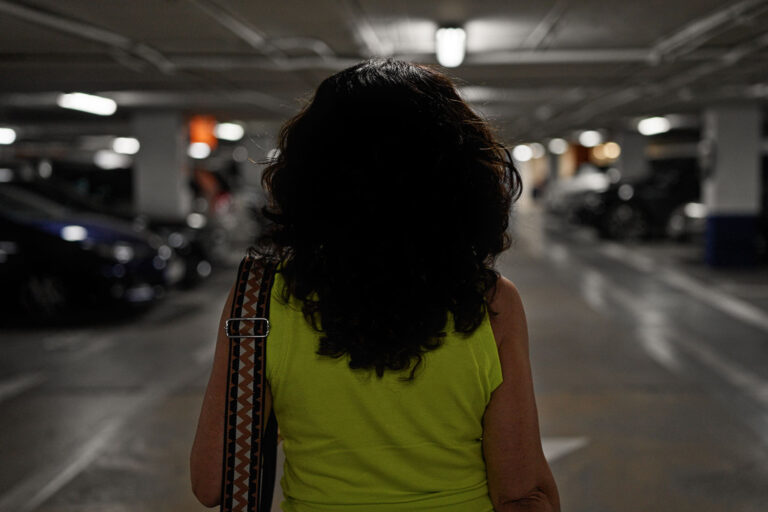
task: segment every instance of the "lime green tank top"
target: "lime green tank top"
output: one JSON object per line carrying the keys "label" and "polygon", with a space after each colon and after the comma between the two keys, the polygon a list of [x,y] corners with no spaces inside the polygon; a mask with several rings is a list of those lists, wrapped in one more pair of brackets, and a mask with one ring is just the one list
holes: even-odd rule
{"label": "lime green tank top", "polygon": [[[402,382],[407,373],[386,372],[381,379],[369,370],[350,370],[347,356],[336,359],[316,354],[320,336],[303,317],[300,302],[293,296],[287,305],[279,299],[284,282],[281,275],[277,273],[270,303],[271,330],[267,343],[267,376],[272,390],[274,409],[283,438],[283,447],[286,459],[281,484],[285,498],[281,508],[286,512],[376,512],[433,510],[464,512],[489,512],[494,509],[489,497],[482,448],[482,418],[491,393],[502,381],[498,352],[487,315],[478,329],[467,338],[449,329],[442,347],[427,353],[412,382]],[[449,313],[449,326],[454,326]]]}

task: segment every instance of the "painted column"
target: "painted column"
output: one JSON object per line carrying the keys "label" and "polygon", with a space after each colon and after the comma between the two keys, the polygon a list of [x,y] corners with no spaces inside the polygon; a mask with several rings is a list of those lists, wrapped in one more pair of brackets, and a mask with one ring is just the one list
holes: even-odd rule
{"label": "painted column", "polygon": [[747,266],[755,264],[757,260],[758,219],[760,208],[761,176],[760,168],[761,114],[759,106],[752,104],[729,104],[710,107],[704,113],[703,141],[700,145],[703,182],[703,197],[707,212],[705,247],[705,259],[711,266]]}
{"label": "painted column", "polygon": [[187,129],[183,115],[179,112],[165,111],[144,111],[133,115],[132,124],[135,136],[140,141],[140,150],[134,159],[133,181],[134,187],[134,203],[137,213],[147,215],[154,219],[173,221],[183,220],[190,211],[192,194],[189,184],[190,174],[187,152],[188,142]]}
{"label": "painted column", "polygon": [[647,137],[635,131],[623,131],[618,134],[617,141],[620,147],[621,151],[619,158],[616,163],[616,166],[620,172],[622,179],[641,179],[649,175],[650,170],[646,154]]}
{"label": "painted column", "polygon": [[559,176],[560,168],[560,155],[549,152],[547,158],[548,158],[549,172],[548,180],[550,184],[554,183],[558,180]]}

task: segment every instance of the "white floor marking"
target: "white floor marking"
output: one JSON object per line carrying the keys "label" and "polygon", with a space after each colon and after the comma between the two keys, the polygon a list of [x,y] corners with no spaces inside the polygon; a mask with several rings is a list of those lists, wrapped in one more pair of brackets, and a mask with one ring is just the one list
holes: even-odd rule
{"label": "white floor marking", "polygon": [[587,445],[589,441],[587,437],[544,437],[542,440],[542,447],[546,458],[549,463],[551,463]]}
{"label": "white floor marking", "polygon": [[70,457],[59,463],[46,466],[26,478],[0,497],[0,512],[32,512],[71,481],[92,463],[106,446],[110,444],[126,423],[140,411],[151,407],[171,394],[178,388],[193,378],[199,377],[199,367],[192,367],[180,375],[153,384],[151,389],[136,397],[134,401],[124,408],[120,416],[107,422],[93,435],[89,441],[79,446]]}
{"label": "white floor marking", "polygon": [[112,420],[87,442],[80,447],[78,454],[65,465],[57,470],[55,474],[51,475],[46,474],[46,478],[31,478],[18,485],[10,492],[5,495],[0,502],[0,511],[30,512],[37,508],[73,479],[81,472],[90,465],[103,449],[112,439],[123,422],[119,419]]}
{"label": "white floor marking", "polygon": [[[663,269],[655,275],[668,285],[681,290],[701,301],[737,319],[750,324],[768,333],[768,313],[746,302],[721,291],[713,287],[704,285],[678,271],[670,269]],[[642,272],[653,272],[656,266],[648,263],[649,258],[634,252],[616,244],[606,244],[600,247],[600,253],[622,262]]]}
{"label": "white floor marking", "polygon": [[701,284],[677,271],[664,270],[660,276],[666,283],[683,290],[700,300],[725,313],[735,318],[752,325],[768,333],[768,314],[762,310],[744,301],[731,296],[716,289]]}
{"label": "white floor marking", "polygon": [[[652,340],[645,340],[640,336],[643,346],[652,358],[674,372],[680,371],[680,362],[674,347],[678,347],[764,408],[768,408],[768,380],[752,372],[702,343],[679,332],[670,324],[662,321],[665,317],[664,313],[646,300],[620,288],[617,282],[612,282],[605,278],[605,283],[610,290],[611,297],[624,308],[638,317],[639,329],[644,329],[644,317],[648,316],[651,326],[657,327],[651,336]],[[661,276],[666,282],[715,307],[739,320],[746,321],[768,332],[768,315],[749,304],[707,287],[676,271],[663,270]],[[768,445],[768,434],[760,427],[755,430]],[[600,272],[581,261],[579,265],[587,272]],[[768,415],[762,415],[758,420],[764,424],[768,424]],[[582,290],[586,301],[591,297]],[[618,255],[617,251],[611,251]]]}
{"label": "white floor marking", "polygon": [[33,373],[29,374],[23,374],[6,380],[0,381],[0,402],[4,401],[18,395],[42,382],[45,378],[39,373]]}

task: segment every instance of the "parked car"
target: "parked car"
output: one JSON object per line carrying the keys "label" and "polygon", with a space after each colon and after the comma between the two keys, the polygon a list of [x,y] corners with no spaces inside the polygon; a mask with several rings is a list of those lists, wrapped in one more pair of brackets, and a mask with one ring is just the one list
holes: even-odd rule
{"label": "parked car", "polygon": [[0,184],[0,278],[3,284],[0,301],[38,317],[60,318],[84,306],[99,308],[114,305],[147,305],[162,296],[167,285],[179,271],[180,264],[157,236],[135,230],[131,224],[108,216],[74,210],[12,184]]}
{"label": "parked car", "polygon": [[[136,216],[123,206],[114,210],[109,203],[99,197],[89,195],[87,181],[81,181],[83,190],[79,191],[77,184],[62,180],[34,179],[14,182],[16,186],[40,195],[74,210],[115,217],[126,223],[130,223],[137,232],[145,231],[148,237],[159,236],[163,241],[154,245],[165,245],[164,251],[171,250],[177,258],[183,261],[181,276],[170,284],[179,284],[183,286],[192,286],[208,276],[211,271],[211,230],[204,215],[192,214],[194,222],[190,223],[155,220],[143,215]],[[102,179],[100,189],[103,193],[109,182]],[[124,176],[116,178],[118,183],[124,183]]]}
{"label": "parked car", "polygon": [[618,173],[617,169],[606,167],[602,168],[591,164],[583,164],[573,176],[569,178],[556,180],[548,186],[544,195],[546,208],[548,212],[564,216],[573,220],[573,216],[591,194],[604,192],[616,179]]}
{"label": "parked car", "polygon": [[584,195],[580,204],[576,211],[576,216],[580,222],[596,227],[601,236],[614,239],[633,239],[666,236],[671,216],[680,207],[692,202],[698,202],[700,197],[700,179],[697,162],[693,159],[684,158],[650,161],[651,171],[648,177],[638,180],[620,180],[612,184],[601,192],[595,191]]}

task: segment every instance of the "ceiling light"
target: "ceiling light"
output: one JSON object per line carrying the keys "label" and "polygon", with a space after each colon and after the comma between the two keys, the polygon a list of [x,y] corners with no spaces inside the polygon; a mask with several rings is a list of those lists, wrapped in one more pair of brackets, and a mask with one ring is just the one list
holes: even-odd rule
{"label": "ceiling light", "polygon": [[95,165],[102,169],[107,170],[122,168],[128,168],[132,162],[131,158],[125,155],[119,154],[111,150],[100,150],[95,152],[93,160]]}
{"label": "ceiling light", "polygon": [[239,141],[244,135],[244,128],[240,124],[232,123],[218,123],[214,129],[214,134],[218,139],[232,141]]}
{"label": "ceiling light", "polygon": [[456,27],[439,28],[436,32],[436,56],[439,63],[445,67],[457,67],[463,62],[466,50],[466,34],[464,29]]}
{"label": "ceiling light", "polygon": [[8,145],[13,143],[16,139],[16,133],[14,129],[8,128],[0,128],[0,144]]}
{"label": "ceiling light", "polygon": [[115,138],[112,144],[112,149],[116,152],[121,154],[130,155],[136,154],[140,148],[140,144],[138,139],[130,137],[119,137]]}
{"label": "ceiling light", "polygon": [[114,114],[118,105],[113,99],[82,93],[72,93],[70,94],[60,94],[57,99],[57,103],[60,107],[70,109],[77,110],[98,115],[107,116]]}
{"label": "ceiling light", "polygon": [[529,145],[532,151],[532,158],[536,159],[539,158],[543,157],[545,154],[545,150],[543,145],[537,142],[534,142]]}
{"label": "ceiling light", "polygon": [[530,160],[533,156],[533,150],[528,145],[522,144],[514,147],[512,154],[514,159],[520,162],[525,162]]}
{"label": "ceiling light", "polygon": [[619,157],[621,153],[621,149],[618,143],[612,141],[606,143],[603,147],[604,153],[606,158],[615,160]]}
{"label": "ceiling light", "polygon": [[579,133],[579,142],[582,146],[587,147],[594,147],[598,145],[602,142],[602,135],[598,131],[592,130],[587,130]]}
{"label": "ceiling light", "polygon": [[193,158],[198,159],[203,159],[208,157],[211,152],[211,148],[206,143],[202,142],[194,142],[189,145],[188,150],[188,155]]}
{"label": "ceiling light", "polygon": [[640,121],[637,126],[638,131],[643,135],[648,136],[668,132],[671,127],[670,121],[665,117],[649,117],[651,118],[646,118]]}
{"label": "ceiling light", "polygon": [[548,148],[549,152],[556,155],[560,155],[565,153],[568,149],[569,144],[565,139],[559,138],[554,138],[549,141]]}

